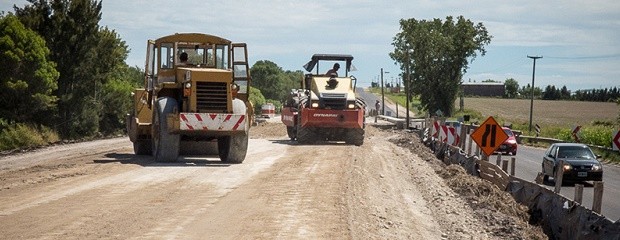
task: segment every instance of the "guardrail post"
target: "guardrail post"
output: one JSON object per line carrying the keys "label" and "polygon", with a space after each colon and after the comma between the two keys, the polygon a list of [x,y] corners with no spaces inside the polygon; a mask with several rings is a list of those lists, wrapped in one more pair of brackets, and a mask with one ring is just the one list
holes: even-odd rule
{"label": "guardrail post", "polygon": [[562,184],[564,169],[564,160],[560,160],[558,165],[556,167],[556,175],[554,176],[555,186],[554,192],[556,193],[560,193],[561,188]]}
{"label": "guardrail post", "polygon": [[604,186],[603,182],[599,181],[595,181],[594,184],[594,196],[593,200],[592,211],[593,211],[600,214],[601,213],[601,209],[603,192],[603,186]]}
{"label": "guardrail post", "polygon": [[539,184],[543,184],[544,183],[543,180],[544,176],[543,178],[543,174],[542,172],[538,172],[537,175],[537,177],[535,179],[535,183]]}
{"label": "guardrail post", "polygon": [[515,172],[516,158],[514,157],[512,157],[510,161],[511,168],[510,173],[511,176],[515,176]]}
{"label": "guardrail post", "polygon": [[508,172],[508,160],[506,159],[505,158],[502,162],[502,169],[504,172]]}
{"label": "guardrail post", "polygon": [[[436,121],[436,117],[431,117],[430,120],[431,136],[435,135],[436,132],[434,128],[434,125]],[[438,128],[437,130],[439,130]]]}
{"label": "guardrail post", "polygon": [[468,129],[469,133],[469,134],[466,140],[463,141],[470,140],[468,141],[467,142],[467,155],[470,156],[471,156],[472,150],[473,140],[471,138],[471,134],[472,134],[474,130],[472,129]]}
{"label": "guardrail post", "polygon": [[496,161],[496,165],[498,166],[502,166],[500,164],[502,160],[502,154],[500,153],[498,153]]}
{"label": "guardrail post", "polygon": [[468,129],[466,125],[462,124],[461,125],[461,130],[459,134],[460,135],[460,139],[459,144],[458,143],[459,148],[464,149],[465,147],[466,136]]}
{"label": "guardrail post", "polygon": [[582,204],[583,190],[584,185],[582,184],[575,184],[575,194],[574,201],[580,204],[580,205]]}

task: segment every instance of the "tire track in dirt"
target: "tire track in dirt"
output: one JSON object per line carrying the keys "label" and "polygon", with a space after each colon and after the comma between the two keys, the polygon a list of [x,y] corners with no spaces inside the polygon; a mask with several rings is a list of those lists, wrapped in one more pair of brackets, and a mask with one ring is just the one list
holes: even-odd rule
{"label": "tire track in dirt", "polygon": [[[270,171],[264,172],[251,181],[232,192],[207,211],[203,219],[194,223],[188,232],[196,234],[185,237],[192,238],[208,235],[213,238],[221,238],[232,239],[250,236],[261,239],[267,238],[292,239],[298,238],[312,239],[341,238],[348,235],[348,227],[343,213],[342,182],[339,181],[346,168],[346,159],[340,154],[334,154],[334,149],[342,149],[348,147],[343,145],[319,145],[299,146],[293,145],[288,147],[287,154],[274,165]],[[229,218],[220,220],[224,214]],[[234,225],[238,222],[243,222],[243,225]]]}

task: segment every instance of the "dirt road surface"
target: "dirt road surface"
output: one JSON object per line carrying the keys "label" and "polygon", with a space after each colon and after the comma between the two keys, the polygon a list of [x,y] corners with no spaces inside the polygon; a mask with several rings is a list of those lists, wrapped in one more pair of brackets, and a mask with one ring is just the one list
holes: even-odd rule
{"label": "dirt road surface", "polygon": [[[177,163],[156,163],[148,156],[133,155],[132,145],[126,137],[63,145],[0,157],[0,239],[546,239],[540,227],[528,226],[526,212],[509,213],[499,208],[524,209],[509,200],[498,207],[488,201],[496,196],[475,192],[470,196],[450,183],[473,181],[475,186],[489,183],[478,183],[460,171],[441,166],[428,151],[410,136],[394,131],[367,126],[364,146],[359,147],[337,143],[299,145],[287,139],[284,125],[277,123],[263,123],[252,128],[247,158],[242,164],[224,165],[215,157],[181,157]],[[486,189],[486,193],[500,192]]]}

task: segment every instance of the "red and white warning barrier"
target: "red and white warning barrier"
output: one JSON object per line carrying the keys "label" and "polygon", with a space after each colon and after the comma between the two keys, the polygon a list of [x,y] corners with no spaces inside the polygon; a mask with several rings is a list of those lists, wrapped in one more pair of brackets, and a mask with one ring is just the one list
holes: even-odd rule
{"label": "red and white warning barrier", "polygon": [[261,108],[261,115],[264,116],[269,117],[271,118],[275,116],[275,108],[274,104],[270,103],[265,103],[267,104],[263,104]]}
{"label": "red and white warning barrier", "polygon": [[433,121],[432,136],[436,138],[440,137],[439,136],[439,132],[441,131],[440,123],[439,121],[435,121],[434,123]]}
{"label": "red and white warning barrier", "polygon": [[245,115],[237,114],[220,114],[198,113],[180,113],[180,130],[202,130],[225,131],[245,131],[247,127]]}
{"label": "red and white warning barrier", "polygon": [[447,144],[453,145],[457,145],[460,141],[460,137],[458,133],[454,127],[448,126],[442,125],[444,126],[440,126],[439,139],[442,142],[449,143]]}

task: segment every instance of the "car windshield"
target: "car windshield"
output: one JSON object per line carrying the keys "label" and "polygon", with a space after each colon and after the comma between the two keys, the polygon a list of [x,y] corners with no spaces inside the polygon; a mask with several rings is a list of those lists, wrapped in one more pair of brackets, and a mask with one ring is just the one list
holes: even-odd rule
{"label": "car windshield", "polygon": [[509,129],[503,129],[507,136],[509,137],[513,136],[513,132]]}
{"label": "car windshield", "polygon": [[559,147],[557,157],[560,158],[585,159],[583,160],[596,159],[592,152],[587,147],[577,146],[562,146],[564,147]]}

